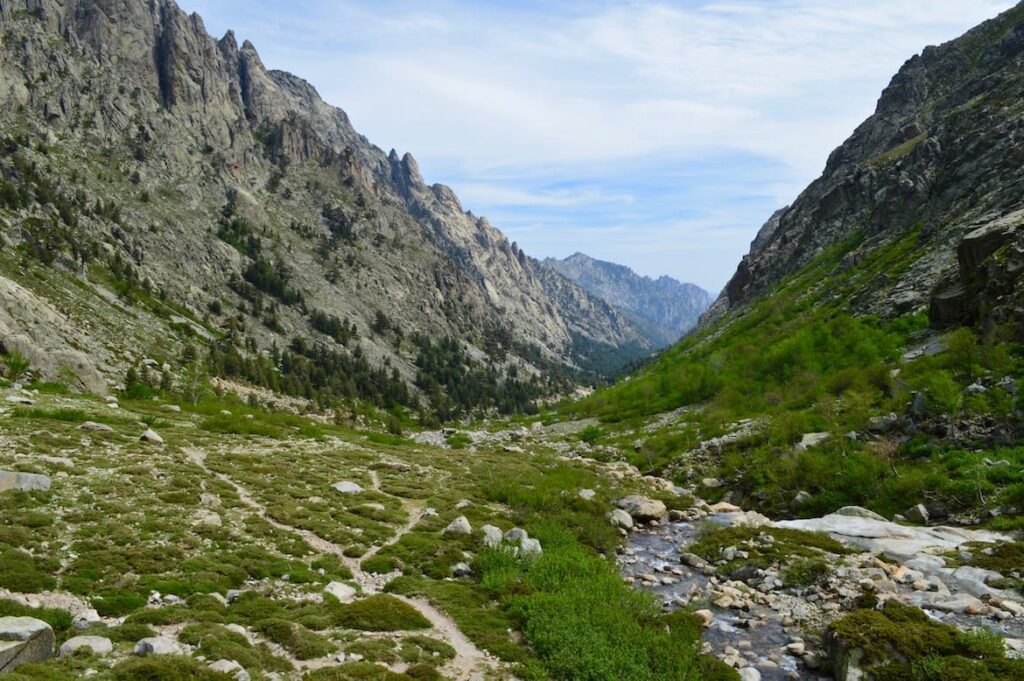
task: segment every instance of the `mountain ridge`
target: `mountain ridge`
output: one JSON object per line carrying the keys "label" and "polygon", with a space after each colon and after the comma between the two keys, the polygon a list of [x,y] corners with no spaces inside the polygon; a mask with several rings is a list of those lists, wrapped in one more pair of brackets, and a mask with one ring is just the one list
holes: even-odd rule
{"label": "mountain ridge", "polygon": [[712,296],[696,285],[679,281],[667,275],[654,278],[638,274],[626,266],[593,258],[581,252],[577,252],[563,259],[547,258],[542,262],[583,288],[633,317],[653,343],[660,347],[671,345],[696,324],[700,316],[712,302]]}
{"label": "mountain ridge", "polygon": [[[324,102],[310,83],[287,72],[266,69],[254,46],[229,31],[219,40],[209,35],[199,14],[186,14],[171,0],[132,4],[97,0],[71,5],[53,0],[17,0],[0,5],[0,25],[6,37],[0,56],[0,101],[7,102],[2,117],[9,154],[4,174],[12,192],[25,194],[4,207],[3,238],[20,251],[44,251],[49,265],[77,273],[92,285],[99,283],[89,268],[112,270],[207,321],[219,334],[229,330],[243,353],[288,346],[295,337],[344,355],[353,351],[312,326],[314,312],[356,325],[361,353],[378,366],[394,368],[410,385],[415,384],[417,351],[408,338],[452,336],[504,366],[511,355],[531,367],[559,366],[569,371],[587,369],[588,357],[576,351],[580,337],[592,347],[627,348],[630,358],[651,348],[628,319],[571,286],[558,301],[547,295],[528,258],[487,220],[466,212],[450,187],[426,184],[411,154],[386,153],[357,132],[345,112]],[[100,371],[110,377],[125,369],[124,351],[101,352]],[[73,332],[46,340],[54,353],[75,346]],[[116,325],[105,330],[100,345],[120,345]],[[11,333],[29,331],[28,323],[12,320]],[[43,182],[49,189],[29,196]]]}

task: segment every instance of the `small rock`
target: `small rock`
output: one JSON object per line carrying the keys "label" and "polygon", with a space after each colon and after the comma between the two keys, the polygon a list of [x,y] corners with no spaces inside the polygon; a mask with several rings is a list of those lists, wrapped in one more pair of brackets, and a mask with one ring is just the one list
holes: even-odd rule
{"label": "small rock", "polygon": [[455,507],[458,511],[468,507],[472,505],[472,502],[466,499],[462,499],[455,504]]}
{"label": "small rock", "polygon": [[625,511],[637,522],[645,522],[653,520],[659,520],[667,516],[667,508],[663,502],[639,495],[632,495],[621,499],[616,502],[616,506]]}
{"label": "small rock", "polygon": [[86,648],[96,655],[103,656],[112,652],[113,648],[111,639],[99,636],[86,636],[77,636],[67,640],[60,647],[57,653],[58,657],[72,654],[81,649]]}
{"label": "small rock", "polygon": [[862,518],[886,522],[886,518],[877,513],[858,506],[845,506],[835,511],[833,515]]}
{"label": "small rock", "polygon": [[714,616],[711,610],[705,609],[694,611],[694,615],[701,619],[702,623],[705,628],[710,627],[714,620]]}
{"label": "small rock", "polygon": [[581,489],[578,493],[579,498],[587,501],[592,500],[596,496],[596,492],[591,489]]}
{"label": "small rock", "polygon": [[472,570],[469,564],[464,562],[454,564],[451,569],[453,576],[458,577],[467,577],[472,574]]}
{"label": "small rock", "polygon": [[796,641],[790,643],[786,645],[786,652],[791,655],[799,657],[803,656],[805,653],[805,644],[801,641]]}
{"label": "small rock", "polygon": [[918,504],[904,511],[903,515],[908,521],[919,524],[927,524],[930,517],[928,510],[923,504]]}
{"label": "small rock", "polygon": [[738,670],[740,681],[761,681],[761,675],[759,671],[752,667],[746,667]]}
{"label": "small rock", "polygon": [[481,530],[484,536],[483,541],[484,546],[490,548],[497,548],[502,544],[503,538],[503,534],[499,527],[487,524],[483,526]]}
{"label": "small rock", "polygon": [[521,555],[528,556],[536,556],[542,554],[542,547],[538,539],[532,538],[525,538],[520,543],[520,549]]}
{"label": "small rock", "polygon": [[221,659],[212,663],[207,667],[212,671],[232,675],[236,681],[249,681],[250,677],[241,664],[233,660],[225,660]]}
{"label": "small rock", "polygon": [[356,589],[349,585],[342,582],[332,581],[325,587],[324,592],[333,596],[340,602],[344,604],[353,603],[356,599],[357,593]]}
{"label": "small rock", "polygon": [[443,531],[444,535],[449,533],[456,534],[468,535],[472,534],[472,528],[468,520],[465,516],[459,516],[450,523]]}
{"label": "small rock", "polygon": [[152,429],[147,429],[142,434],[138,440],[152,444],[163,444],[164,442],[163,438]]}
{"label": "small rock", "polygon": [[134,648],[134,654],[138,656],[159,655],[173,655],[182,653],[180,646],[174,639],[167,637],[159,636],[145,638],[137,642]]}
{"label": "small rock", "polygon": [[819,433],[810,433],[804,434],[800,442],[795,447],[796,451],[801,452],[816,447],[829,439],[830,433],[817,432]]}
{"label": "small rock", "polygon": [[701,485],[706,488],[713,489],[721,487],[723,485],[722,481],[716,478],[707,477],[701,480]]}
{"label": "small rock", "polygon": [[517,544],[528,538],[528,533],[522,529],[517,527],[511,529],[505,533],[504,540],[512,543]]}
{"label": "small rock", "polygon": [[968,395],[980,394],[984,394],[988,392],[987,388],[979,383],[974,383],[964,388],[964,393]]}
{"label": "small rock", "polygon": [[338,492],[344,494],[356,494],[361,493],[365,490],[358,484],[351,481],[341,481],[332,485],[332,488]]}
{"label": "small rock", "polygon": [[0,471],[0,492],[13,490],[20,491],[48,491],[51,486],[51,480],[48,476],[26,473],[16,472]]}
{"label": "small rock", "polygon": [[813,496],[809,493],[805,491],[799,491],[795,496],[792,502],[792,506],[801,506],[807,503],[813,499]]}
{"label": "small rock", "polygon": [[620,509],[614,509],[607,516],[612,525],[621,529],[626,530],[632,529],[634,524],[631,515]]}
{"label": "small rock", "polygon": [[91,421],[86,421],[79,426],[79,429],[88,431],[101,432],[113,432],[113,428],[108,425]]}

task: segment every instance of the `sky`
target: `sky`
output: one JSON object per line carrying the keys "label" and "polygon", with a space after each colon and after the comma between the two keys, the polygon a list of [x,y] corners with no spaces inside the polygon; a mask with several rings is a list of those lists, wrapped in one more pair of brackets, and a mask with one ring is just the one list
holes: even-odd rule
{"label": "sky", "polygon": [[255,45],[267,67],[290,71],[311,82],[327,102],[345,109],[358,130],[379,147],[413,153],[427,182],[451,185],[467,210],[486,217],[533,257],[565,257],[577,251],[627,265],[648,276],[667,274],[717,293],[732,274],[760,226],[821,173],[828,155],[873,111],[879,94],[903,63],[926,46],[947,41],[1015,4],[1010,0],[684,0],[673,1],[536,0],[178,0],[183,9],[198,12],[216,38],[230,28]]}

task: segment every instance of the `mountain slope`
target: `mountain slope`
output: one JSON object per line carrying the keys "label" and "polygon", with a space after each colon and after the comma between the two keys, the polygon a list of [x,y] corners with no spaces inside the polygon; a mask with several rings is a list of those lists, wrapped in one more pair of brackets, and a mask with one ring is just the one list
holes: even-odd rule
{"label": "mountain slope", "polygon": [[659,347],[670,345],[696,324],[700,316],[712,302],[712,296],[696,285],[680,282],[668,276],[662,276],[656,280],[638,275],[627,267],[595,259],[581,253],[576,253],[562,260],[547,258],[543,263],[598,297],[612,305],[633,315],[637,324],[641,325],[648,338]]}
{"label": "mountain slope", "polygon": [[[238,44],[232,32],[213,40],[197,15],[186,15],[170,0],[139,2],[17,0],[0,4],[0,97],[4,152],[0,232],[16,252],[76,277],[83,286],[108,291],[139,290],[232,343],[241,357],[292,345],[297,337],[306,356],[321,347],[346,361],[393,369],[407,384],[415,380],[424,344],[448,336],[459,340],[473,361],[528,368],[580,367],[586,360],[573,352],[576,335],[609,347],[650,349],[644,338],[623,316],[578,290],[572,296],[587,303],[584,323],[568,323],[581,309],[564,310],[547,295],[527,259],[484,219],[466,213],[449,187],[425,184],[411,155],[386,154],[356,132],[344,112],[324,103],[311,85],[291,74],[266,69],[251,43]],[[112,318],[106,330],[71,327],[45,341],[57,353],[76,347],[79,335],[92,333],[100,370],[110,376],[147,349],[122,338],[123,322]],[[31,336],[28,320],[11,318],[9,333]],[[248,378],[264,371],[249,365]]]}
{"label": "mountain slope", "polygon": [[[1015,232],[1024,203],[1024,167],[1021,163],[1024,134],[1020,124],[1020,104],[1024,91],[1024,6],[1020,5],[940,47],[930,47],[908,61],[881,96],[875,114],[858,127],[851,137],[830,155],[823,175],[765,225],[705,321],[716,320],[727,310],[750,302],[830,248],[842,244],[847,252],[840,268],[851,268],[871,253],[914,232],[917,236],[914,251],[903,266],[859,287],[851,301],[854,311],[890,316],[931,307],[933,323],[944,325],[975,321],[981,313],[996,320],[1019,314],[1019,303],[995,303],[1000,297],[1014,293],[1015,273],[982,272],[982,262],[995,251],[1016,241],[1016,253],[1023,248]],[[983,229],[959,249],[964,236]],[[993,315],[993,306],[1004,310]]]}

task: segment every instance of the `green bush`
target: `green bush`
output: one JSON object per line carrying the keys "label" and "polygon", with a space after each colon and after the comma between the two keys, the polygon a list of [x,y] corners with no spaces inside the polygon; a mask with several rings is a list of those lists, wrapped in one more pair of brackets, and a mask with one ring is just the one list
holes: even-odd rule
{"label": "green bush", "polygon": [[330,616],[333,626],[364,631],[405,631],[431,628],[432,624],[414,608],[392,596],[381,594],[362,599],[346,605],[335,605]]}

